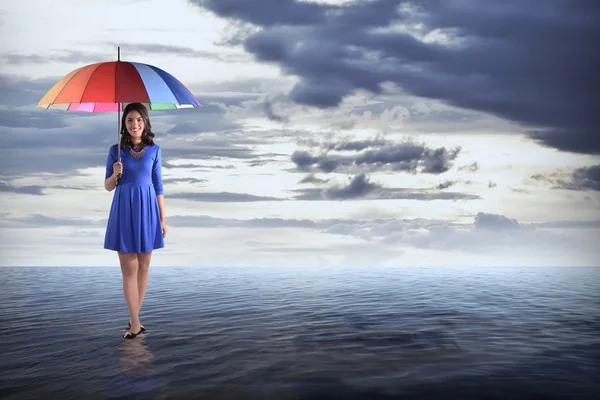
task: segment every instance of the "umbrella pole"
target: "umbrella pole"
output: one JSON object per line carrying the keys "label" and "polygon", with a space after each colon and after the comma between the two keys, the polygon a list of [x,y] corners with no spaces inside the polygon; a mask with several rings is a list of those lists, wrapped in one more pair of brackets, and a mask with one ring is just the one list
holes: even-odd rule
{"label": "umbrella pole", "polygon": [[[121,151],[120,140],[120,133],[121,129],[120,125],[121,119],[120,115],[121,113],[121,103],[117,103],[118,115],[118,125],[117,123],[118,128],[117,132],[118,152],[118,161],[121,162],[121,154],[120,149]],[[122,172],[117,175],[117,185],[119,184],[119,180],[120,180],[122,176]]]}
{"label": "umbrella pole", "polygon": [[[117,145],[119,158],[118,159],[121,163],[121,103],[117,103]],[[117,62],[121,60],[121,47],[117,47]],[[119,173],[117,176],[117,186],[119,183],[119,181],[124,174]],[[117,85],[115,80],[115,94],[117,90],[116,84]]]}
{"label": "umbrella pole", "polygon": [[[121,115],[120,117],[122,104],[121,103],[117,103],[118,117],[118,125],[117,123],[118,128],[117,132],[118,152],[118,161],[121,162],[121,154],[120,149],[121,151],[120,142],[120,133],[121,129],[120,125],[121,121]],[[119,173],[117,177],[117,186],[122,176],[122,173]],[[116,61],[120,61],[120,47],[118,47],[118,60]],[[116,88],[115,86],[115,90],[116,92]]]}

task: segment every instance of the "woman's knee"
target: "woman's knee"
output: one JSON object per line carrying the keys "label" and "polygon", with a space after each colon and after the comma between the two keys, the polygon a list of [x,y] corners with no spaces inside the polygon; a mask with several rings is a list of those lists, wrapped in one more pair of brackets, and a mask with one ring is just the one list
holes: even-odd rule
{"label": "woman's knee", "polygon": [[152,254],[151,252],[146,252],[148,253],[142,253],[138,254],[138,265],[140,269],[144,269],[146,270],[149,268]]}
{"label": "woman's knee", "polygon": [[137,274],[138,268],[138,261],[136,253],[119,253],[119,258],[122,271],[123,275],[128,276]]}

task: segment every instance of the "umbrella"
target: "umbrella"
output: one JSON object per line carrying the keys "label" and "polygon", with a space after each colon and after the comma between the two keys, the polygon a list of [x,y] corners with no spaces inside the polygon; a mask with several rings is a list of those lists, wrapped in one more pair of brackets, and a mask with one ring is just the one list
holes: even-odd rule
{"label": "umbrella", "polygon": [[101,62],[87,65],[72,71],[57,82],[38,103],[37,107],[70,111],[97,112],[118,112],[117,142],[119,147],[119,162],[120,160],[120,135],[121,112],[127,104],[137,102],[144,104],[150,110],[161,110],[203,107],[186,87],[172,75],[155,66],[138,62],[120,61],[120,46],[117,61]]}

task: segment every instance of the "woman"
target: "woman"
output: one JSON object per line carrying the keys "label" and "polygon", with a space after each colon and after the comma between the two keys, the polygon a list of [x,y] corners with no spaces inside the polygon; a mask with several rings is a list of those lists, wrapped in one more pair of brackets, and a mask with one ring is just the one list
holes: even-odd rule
{"label": "woman", "polygon": [[[140,103],[131,103],[123,110],[121,134],[121,163],[118,159],[118,148],[116,144],[110,148],[106,163],[105,187],[108,192],[116,188],[109,215],[105,237],[104,248],[118,252],[122,274],[124,295],[130,313],[129,331],[124,334],[124,339],[133,339],[145,330],[139,318],[139,314],[148,283],[148,275],[152,251],[163,247],[167,231],[164,207],[161,167],[161,149],[153,140],[154,136],[146,107]],[[121,179],[116,179],[121,172]]]}

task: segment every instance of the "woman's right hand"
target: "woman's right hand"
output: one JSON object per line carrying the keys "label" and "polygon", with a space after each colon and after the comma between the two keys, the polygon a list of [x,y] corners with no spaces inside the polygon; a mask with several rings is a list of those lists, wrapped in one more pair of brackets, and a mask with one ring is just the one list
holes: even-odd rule
{"label": "woman's right hand", "polygon": [[121,175],[123,170],[122,163],[118,161],[113,164],[113,174],[116,176],[118,176],[120,173]]}

